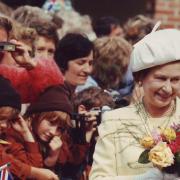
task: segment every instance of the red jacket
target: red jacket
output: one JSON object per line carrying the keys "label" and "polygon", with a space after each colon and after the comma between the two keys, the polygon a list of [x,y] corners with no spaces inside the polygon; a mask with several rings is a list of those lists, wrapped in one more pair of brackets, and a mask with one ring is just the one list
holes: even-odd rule
{"label": "red jacket", "polygon": [[72,143],[70,139],[66,137],[66,138],[62,140],[63,142],[63,144],[60,150],[59,158],[58,159],[58,163],[64,164],[66,163],[70,163],[74,165],[78,165],[82,163],[85,160],[87,152],[89,148],[89,144],[87,143],[82,145],[78,144],[76,144]]}
{"label": "red jacket", "polygon": [[[21,161],[29,164],[36,167],[42,167],[43,165],[42,158],[43,152],[40,152],[40,144],[36,143],[30,143],[24,142],[23,138],[12,128],[7,130],[7,139],[8,141],[13,143],[17,142],[23,151],[22,155],[19,154],[17,154],[17,156],[20,161],[21,159]],[[60,151],[58,162],[62,164],[70,163],[76,165],[82,163],[86,156],[87,151],[89,147],[89,144],[82,145],[74,144],[69,136],[67,134],[62,137],[62,141],[63,143],[61,148]],[[21,156],[19,157],[18,157],[19,155]]]}
{"label": "red jacket", "polygon": [[57,164],[56,165],[57,170],[59,165],[60,167],[61,165],[61,174],[63,178],[78,179],[80,178],[81,169],[83,166],[83,164],[86,160],[87,155],[89,148],[89,144],[87,143],[81,144],[77,144],[73,142],[72,138],[68,137],[68,134],[66,137],[62,136],[63,145],[62,146],[60,150],[60,152]]}
{"label": "red jacket", "polygon": [[17,133],[14,129],[10,128],[7,131],[6,140],[9,140],[7,141],[13,143],[17,143],[21,151],[18,151],[16,155],[16,151],[13,150],[12,153],[9,149],[9,152],[16,156],[17,158],[23,162],[35,167],[43,167],[43,160],[40,151],[39,146],[37,142],[25,142],[19,133]]}
{"label": "red jacket", "polygon": [[[24,154],[19,144],[15,143],[12,143],[9,145],[0,144],[0,166],[1,166],[7,163],[10,163],[10,172],[12,173],[22,180],[26,179],[30,174],[31,170],[31,166],[26,163],[25,164],[26,159],[26,155],[25,157]],[[19,156],[19,160],[18,158]]]}

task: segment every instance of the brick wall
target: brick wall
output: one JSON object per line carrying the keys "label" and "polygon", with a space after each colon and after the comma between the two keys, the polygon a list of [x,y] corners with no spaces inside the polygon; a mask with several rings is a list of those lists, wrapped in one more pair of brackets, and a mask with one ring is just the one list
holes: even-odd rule
{"label": "brick wall", "polygon": [[180,30],[180,0],[156,0],[155,11],[155,19],[160,20],[161,20],[163,25],[168,28],[179,28]]}

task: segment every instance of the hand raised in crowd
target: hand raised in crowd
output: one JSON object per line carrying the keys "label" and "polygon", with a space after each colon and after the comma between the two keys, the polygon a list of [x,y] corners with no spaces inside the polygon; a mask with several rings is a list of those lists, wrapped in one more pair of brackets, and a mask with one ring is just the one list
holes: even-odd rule
{"label": "hand raised in crowd", "polygon": [[60,151],[58,150],[61,148],[62,144],[61,138],[58,136],[54,136],[51,140],[49,144],[49,146],[52,152]]}
{"label": "hand raised in crowd", "polygon": [[23,43],[19,41],[12,39],[14,40],[10,40],[11,43],[15,44],[16,47],[14,52],[13,50],[11,53],[14,59],[18,65],[27,69],[31,69],[35,67],[36,65],[36,61],[35,61],[31,58],[26,45]]}
{"label": "hand raised in crowd", "polygon": [[31,170],[31,176],[30,178],[41,180],[59,180],[58,176],[53,172],[52,171],[48,169],[38,168],[32,167]]}
{"label": "hand raised in crowd", "polygon": [[44,160],[44,164],[48,167],[53,167],[56,163],[59,157],[60,147],[61,149],[62,143],[60,136],[54,136],[51,140],[49,144],[50,149],[48,157]]}
{"label": "hand raised in crowd", "polygon": [[35,141],[31,132],[26,122],[20,114],[18,117],[18,118],[13,121],[12,124],[13,129],[14,129],[22,135],[25,141],[30,142],[35,142]]}
{"label": "hand raised in crowd", "polygon": [[96,111],[88,111],[90,112],[85,111],[84,112],[80,112],[85,115],[86,118],[85,119],[86,123],[85,121],[86,136],[86,142],[89,143],[90,143],[92,137],[94,132],[97,130],[97,115],[98,115]]}

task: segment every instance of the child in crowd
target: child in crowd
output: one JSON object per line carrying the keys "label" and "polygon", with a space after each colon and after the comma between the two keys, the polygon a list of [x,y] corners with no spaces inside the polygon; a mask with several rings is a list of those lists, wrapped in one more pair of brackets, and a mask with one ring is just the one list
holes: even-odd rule
{"label": "child in crowd", "polygon": [[85,110],[86,111],[90,111],[92,108],[97,107],[109,106],[111,108],[115,108],[115,104],[111,95],[107,94],[109,93],[107,92],[102,89],[98,87],[90,87],[86,89],[77,93],[76,94],[74,98],[75,107],[76,111],[81,112]]}
{"label": "child in crowd", "polygon": [[[51,171],[46,169],[38,168],[37,167],[42,167],[42,159],[38,148],[30,131],[27,127],[25,122],[19,115],[21,108],[21,102],[20,97],[17,93],[12,87],[8,80],[1,76],[0,77],[0,139],[1,137],[0,146],[0,166],[5,164],[10,163],[10,170],[13,175],[14,176],[22,180],[28,178],[35,178],[42,180],[47,179],[51,179],[58,180],[57,176]],[[5,141],[8,133],[7,127],[12,127],[18,131],[21,132],[21,136],[26,144],[26,148],[24,148],[19,144],[15,142],[9,142]]]}
{"label": "child in crowd", "polygon": [[88,175],[91,168],[92,163],[93,159],[93,155],[97,138],[98,137],[98,133],[96,128],[97,126],[100,122],[103,111],[109,110],[115,108],[115,103],[111,95],[107,92],[98,87],[90,87],[86,89],[75,94],[74,101],[76,111],[81,114],[85,114],[87,116],[93,114],[97,115],[96,116],[96,123],[93,122],[95,121],[86,122],[90,124],[87,127],[96,129],[93,132],[92,138],[91,138],[89,150],[87,154],[86,159],[83,170],[85,169],[83,176],[83,178],[84,180],[88,179]]}
{"label": "child in crowd", "polygon": [[30,126],[36,139],[39,143],[41,150],[41,152],[44,158],[44,165],[47,167],[51,168],[55,166],[57,162],[63,163],[67,161],[69,161],[69,152],[66,151],[67,148],[66,135],[68,131],[72,126],[70,116],[72,109],[62,94],[57,93],[56,89],[53,90],[55,91],[51,91],[50,92],[48,88],[39,98],[36,102],[31,104],[27,110],[25,117],[26,120],[29,121]]}

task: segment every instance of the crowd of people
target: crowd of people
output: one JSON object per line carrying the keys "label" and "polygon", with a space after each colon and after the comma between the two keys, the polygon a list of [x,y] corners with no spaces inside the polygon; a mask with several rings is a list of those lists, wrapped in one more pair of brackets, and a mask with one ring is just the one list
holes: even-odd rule
{"label": "crowd of people", "polygon": [[176,157],[180,150],[180,116],[179,112],[180,80],[180,31],[176,29],[164,29],[162,24],[159,28],[154,19],[142,15],[138,15],[128,20],[124,25],[120,25],[119,21],[116,17],[110,16],[102,17],[92,22],[89,16],[82,16],[71,7],[58,9],[54,6],[55,12],[46,4],[41,8],[29,6],[21,6],[16,9],[12,9],[0,3],[0,9],[4,8],[0,13],[0,166],[7,168],[14,179],[61,180],[107,180],[170,179],[178,179],[180,170],[180,161],[173,160],[172,167],[162,167],[149,159],[146,164],[141,164],[138,159],[147,146],[143,146],[143,138],[148,136],[153,142],[147,151],[150,155],[150,149],[157,144],[153,138],[153,132],[157,129],[163,133],[169,128],[176,126],[176,137],[165,142],[170,151],[171,142],[176,145]]}

